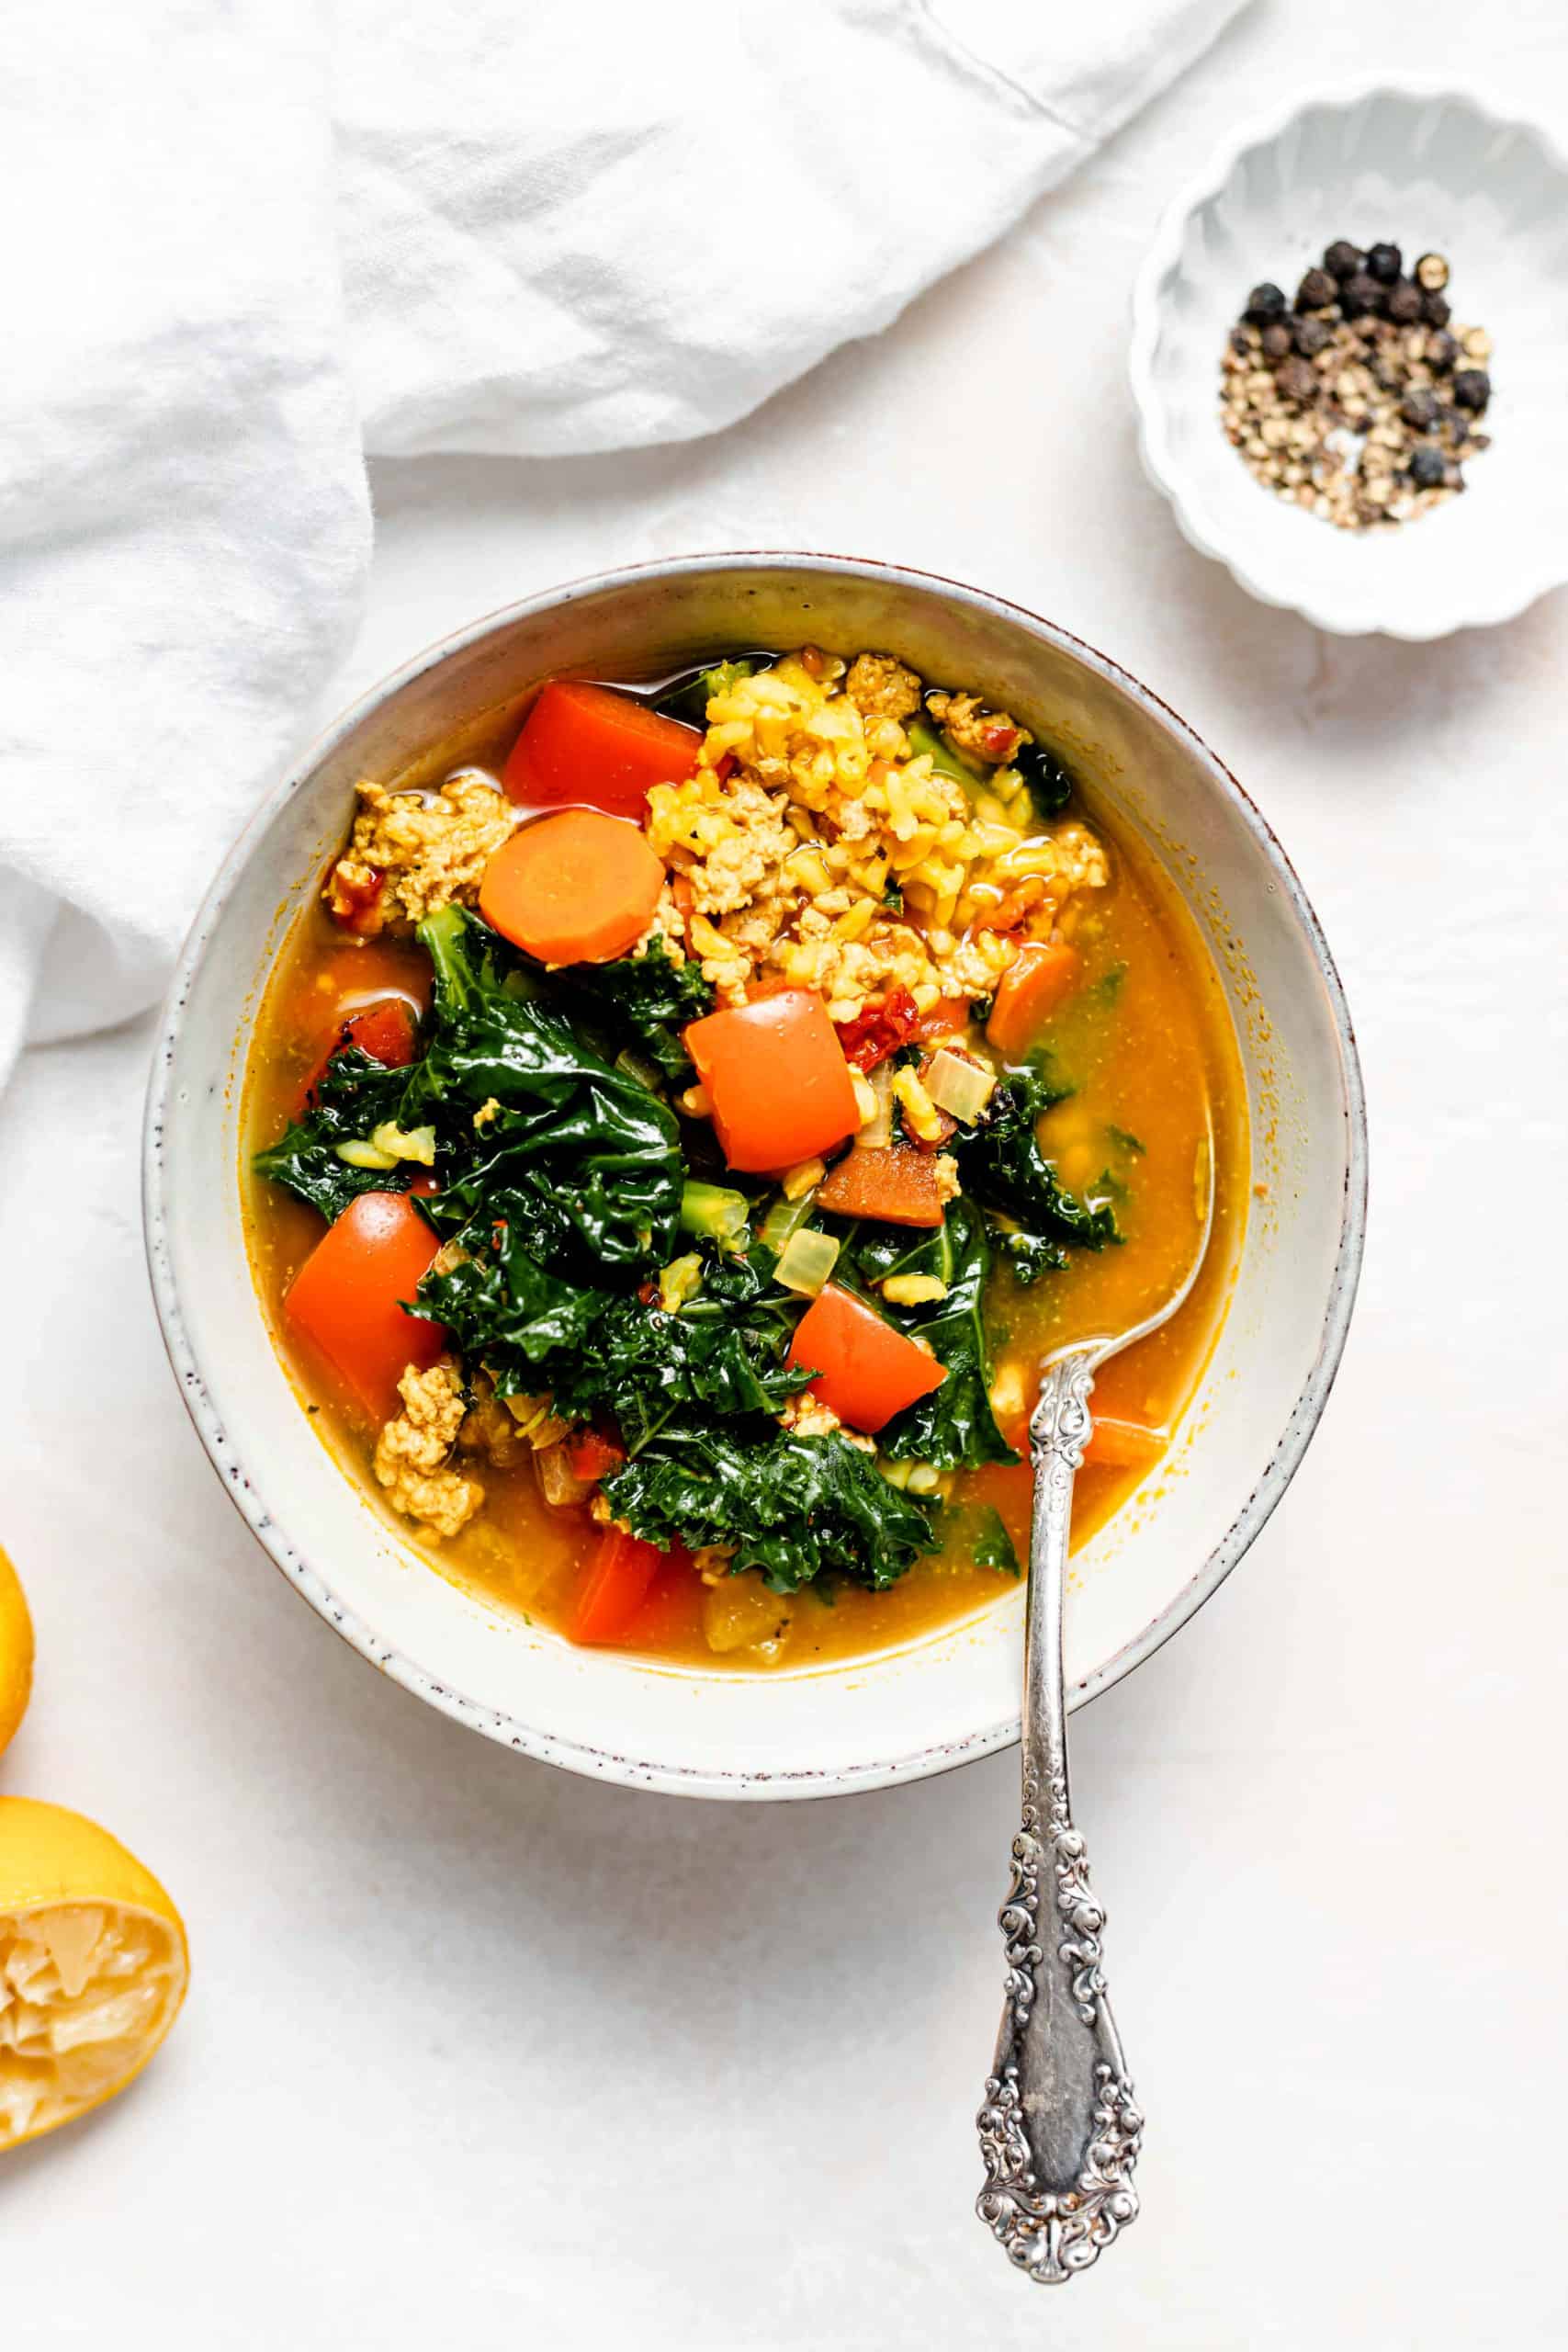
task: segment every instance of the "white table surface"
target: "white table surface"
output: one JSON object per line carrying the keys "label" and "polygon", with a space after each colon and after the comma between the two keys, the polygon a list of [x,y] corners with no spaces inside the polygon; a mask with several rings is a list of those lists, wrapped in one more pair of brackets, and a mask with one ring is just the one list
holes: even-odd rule
{"label": "white table surface", "polygon": [[1079,1804],[1109,1905],[1117,2004],[1149,2122],[1140,2222],[1094,2274],[1049,2301],[1013,2275],[970,2211],[978,2175],[972,2122],[998,2009],[998,1904],[1017,1793],[1010,1756],[897,1792],[793,1807],[707,1806],[586,1783],[489,1747],[375,1676],[286,1589],[211,1478],[164,1366],[141,1266],[134,1163],[148,1026],[31,1057],[0,1114],[7,1342],[0,1358],[0,1526],[34,1600],[41,1655],[33,1710],[0,1781],[102,1817],[168,1880],[190,1924],[196,1980],[185,2019],[143,2083],[99,2118],[0,2166],[0,2340],[22,2352],[114,2342],[212,2352],[340,2347],[982,2347],[1538,2346],[1568,2331],[1562,2246],[1564,1274],[1561,1228],[1568,1076],[1568,596],[1503,629],[1424,648],[1334,640],[1249,601],[1185,545],[1137,470],[1122,366],[1127,290],[1159,203],[1236,119],[1311,80],[1402,67],[1472,79],[1564,122],[1568,35],[1557,0],[1483,12],[1450,0],[1374,0],[1332,16],[1274,0],[998,248],[730,434],[705,445],[584,463],[402,462],[376,475],[380,537],[364,633],[334,701],[472,614],[597,565],[725,545],[809,545],[880,554],[983,582],[1069,624],[1162,689],[1235,766],[1281,834],[1322,915],[1357,1013],[1373,1116],[1373,1221],[1360,1306],[1329,1414],[1286,1503],[1233,1580],[1185,1633],[1077,1723]]}

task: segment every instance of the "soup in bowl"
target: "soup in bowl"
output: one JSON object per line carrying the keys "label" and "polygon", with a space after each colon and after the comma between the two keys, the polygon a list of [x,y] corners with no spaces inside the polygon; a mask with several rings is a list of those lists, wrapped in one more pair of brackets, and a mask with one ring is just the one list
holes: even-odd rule
{"label": "soup in bowl", "polygon": [[322,1611],[390,1672],[498,1737],[585,1770],[719,1794],[813,1793],[926,1771],[1012,1736],[1030,1475],[1021,1450],[1039,1364],[1055,1346],[1136,1323],[1180,1281],[1216,1200],[1204,1275],[1177,1318],[1102,1374],[1077,1514],[1068,1662],[1081,1693],[1145,1655],[1226,1571],[1287,1479],[1333,1374],[1359,1249],[1360,1130],[1355,1061],[1333,971],[1292,876],[1225,773],[1155,699],[1063,634],[977,594],[868,565],[734,557],[620,575],[503,614],[424,658],[348,718],[235,852],[193,934],[149,1109],[149,1237],[164,1329],[202,1434],[262,1539]]}

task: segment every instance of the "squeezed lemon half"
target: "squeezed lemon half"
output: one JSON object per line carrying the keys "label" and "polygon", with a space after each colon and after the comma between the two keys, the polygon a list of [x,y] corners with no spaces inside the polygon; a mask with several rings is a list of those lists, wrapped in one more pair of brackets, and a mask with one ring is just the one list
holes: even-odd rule
{"label": "squeezed lemon half", "polygon": [[30,1692],[34,1654],[33,1628],[25,1596],[8,1555],[0,1548],[0,1752],[4,1751],[17,1729],[26,1712]]}
{"label": "squeezed lemon half", "polygon": [[0,2152],[73,2120],[122,2089],[150,2060],[174,2022],[187,1986],[188,1959],[183,1922],[164,1888],[118,1841],[84,1816],[52,1804],[18,1797],[0,1797]]}

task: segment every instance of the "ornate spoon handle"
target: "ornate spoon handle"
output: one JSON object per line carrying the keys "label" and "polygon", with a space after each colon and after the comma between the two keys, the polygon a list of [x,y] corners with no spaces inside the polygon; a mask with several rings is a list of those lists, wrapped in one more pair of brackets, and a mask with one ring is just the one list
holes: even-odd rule
{"label": "ornate spoon handle", "polygon": [[1105,1916],[1090,1890],[1084,1843],[1070,1818],[1062,1652],[1063,1607],[1073,1486],[1091,1425],[1087,1398],[1093,1382],[1094,1351],[1058,1359],[1046,1373],[1030,1430],[1034,1481],[1024,1681],[1021,1826],[1012,1844],[1012,1882],[998,1917],[1006,1950],[1005,2003],[994,2064],[977,2124],[987,2180],[976,2207],[1013,2262],[1039,2283],[1060,2283],[1089,2266],[1139,2210],[1133,2178],[1144,2122],[1133,2098],[1100,1963]]}

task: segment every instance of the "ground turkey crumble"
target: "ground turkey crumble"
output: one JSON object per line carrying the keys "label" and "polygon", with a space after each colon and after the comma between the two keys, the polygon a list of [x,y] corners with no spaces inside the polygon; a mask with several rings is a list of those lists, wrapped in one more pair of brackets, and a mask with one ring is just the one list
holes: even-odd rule
{"label": "ground turkey crumble", "polygon": [[434,794],[395,793],[367,780],[357,786],[359,805],[348,851],[334,867],[326,892],[332,913],[363,934],[410,931],[449,902],[476,903],[487,864],[514,831],[518,813],[489,779],[474,771],[463,771],[448,778]]}
{"label": "ground turkey crumble", "polygon": [[398,1385],[405,1410],[383,1428],[375,1450],[374,1472],[392,1508],[443,1538],[457,1535],[484,1503],[484,1487],[447,1466],[465,1416],[466,1403],[458,1367],[449,1359],[442,1359],[425,1372],[411,1364]]}

